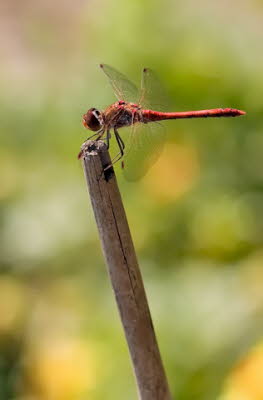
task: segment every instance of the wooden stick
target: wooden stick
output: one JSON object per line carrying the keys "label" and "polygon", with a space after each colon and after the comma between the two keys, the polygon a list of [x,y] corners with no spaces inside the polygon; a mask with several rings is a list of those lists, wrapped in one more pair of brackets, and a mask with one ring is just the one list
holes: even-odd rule
{"label": "wooden stick", "polygon": [[111,163],[107,147],[103,141],[87,141],[82,146],[81,152],[83,161],[83,166],[90,196],[108,269],[111,282],[115,295],[123,327],[128,345],[138,386],[139,398],[143,400],[172,400],[160,355],[142,279],[137,260],[125,213],[113,168],[111,167],[104,171],[105,167]]}

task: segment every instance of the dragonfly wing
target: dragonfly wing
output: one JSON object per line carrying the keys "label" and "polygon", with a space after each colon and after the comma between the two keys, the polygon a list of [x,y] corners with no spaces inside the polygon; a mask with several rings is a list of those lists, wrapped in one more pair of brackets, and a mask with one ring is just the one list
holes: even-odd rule
{"label": "dragonfly wing", "polygon": [[166,92],[161,83],[156,75],[152,70],[148,68],[144,68],[142,72],[141,85],[141,94],[139,103],[142,108],[146,109],[150,109],[158,111],[168,111],[170,102]]}
{"label": "dragonfly wing", "polygon": [[124,157],[123,170],[125,178],[129,181],[136,181],[143,177],[149,169],[157,160],[163,149],[165,141],[166,131],[163,125],[157,122],[146,124],[140,123],[132,126],[129,131]]}
{"label": "dragonfly wing", "polygon": [[106,64],[100,64],[101,68],[108,78],[115,94],[118,100],[121,100],[129,102],[137,102],[139,97],[139,91],[135,84],[134,84],[124,75],[115,69],[110,66]]}

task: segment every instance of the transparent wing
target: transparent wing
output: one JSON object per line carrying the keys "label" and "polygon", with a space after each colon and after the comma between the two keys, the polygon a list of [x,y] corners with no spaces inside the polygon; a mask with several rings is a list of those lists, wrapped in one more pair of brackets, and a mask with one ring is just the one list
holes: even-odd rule
{"label": "transparent wing", "polygon": [[[130,128],[126,145],[124,159],[123,170],[126,180],[133,181],[142,178],[153,164],[157,161],[164,147],[166,136],[166,131],[163,125],[157,122],[145,124],[143,123],[135,124]],[[158,111],[167,111],[169,108],[170,101],[162,85],[153,71],[148,68],[144,68],[142,72],[141,89],[140,91],[139,104],[143,109],[150,109]]]}
{"label": "transparent wing", "polygon": [[144,68],[142,72],[141,85],[141,91],[139,103],[142,108],[146,109],[150,109],[158,111],[168,111],[170,107],[170,101],[164,88],[156,75],[152,70],[148,68]]}
{"label": "transparent wing", "polygon": [[137,87],[124,75],[115,69],[105,64],[100,64],[100,66],[103,71],[107,76],[109,80],[115,94],[118,100],[123,100],[129,102],[137,102],[139,97],[139,91]]}
{"label": "transparent wing", "polygon": [[164,147],[166,132],[165,128],[159,123],[153,123],[145,124],[141,123],[133,125],[129,130],[127,142],[125,150],[123,165],[123,170],[125,178],[129,181],[136,181],[143,177],[152,165],[156,162]]}

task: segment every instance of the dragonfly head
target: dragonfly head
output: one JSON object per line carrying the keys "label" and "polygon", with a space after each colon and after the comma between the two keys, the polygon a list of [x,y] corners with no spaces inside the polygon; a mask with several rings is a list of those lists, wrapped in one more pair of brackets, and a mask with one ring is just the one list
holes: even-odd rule
{"label": "dragonfly head", "polygon": [[86,128],[93,131],[97,131],[101,128],[103,123],[103,119],[100,111],[95,108],[91,108],[83,115],[82,122],[85,128]]}

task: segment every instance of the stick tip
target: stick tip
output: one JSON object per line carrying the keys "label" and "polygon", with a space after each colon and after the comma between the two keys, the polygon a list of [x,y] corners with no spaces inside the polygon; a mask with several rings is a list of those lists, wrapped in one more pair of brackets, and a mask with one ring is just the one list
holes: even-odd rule
{"label": "stick tip", "polygon": [[106,152],[107,151],[107,147],[105,143],[101,140],[95,141],[90,140],[86,140],[82,145],[79,153],[78,154],[78,159],[83,159],[87,153],[87,155],[95,155],[102,152]]}

